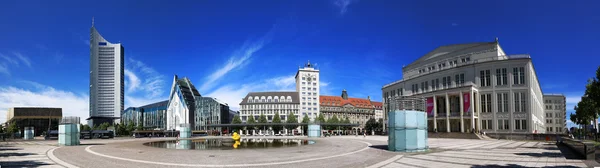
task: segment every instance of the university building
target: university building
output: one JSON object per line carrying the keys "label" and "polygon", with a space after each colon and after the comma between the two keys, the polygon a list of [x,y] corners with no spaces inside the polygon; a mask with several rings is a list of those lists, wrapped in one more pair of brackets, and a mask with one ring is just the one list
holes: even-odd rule
{"label": "university building", "polygon": [[144,129],[157,129],[166,130],[166,119],[167,113],[166,115],[168,101],[164,101],[158,102],[146,105],[139,107],[130,107],[125,110],[121,115],[121,119],[124,125],[129,125],[127,124],[132,123],[136,126],[141,124]]}
{"label": "university building", "polygon": [[380,106],[376,106],[377,104],[381,104],[381,102],[374,102],[370,100],[370,98],[365,99],[359,98],[354,98],[348,97],[347,91],[343,89],[341,96],[320,96],[321,108],[321,112],[326,119],[328,120],[335,116],[341,121],[345,120],[347,117],[351,123],[358,124],[361,126],[352,129],[362,130],[364,128],[367,121],[372,118],[375,118],[375,112]]}
{"label": "university building", "polygon": [[382,89],[384,111],[387,113],[401,108],[398,102],[405,98],[423,98],[427,103],[428,127],[429,131],[448,132],[461,132],[484,131],[490,133],[510,133],[515,134],[524,133],[547,133],[547,128],[544,98],[530,55],[507,55],[496,38],[496,41],[441,46],[402,68],[403,79],[384,85]]}

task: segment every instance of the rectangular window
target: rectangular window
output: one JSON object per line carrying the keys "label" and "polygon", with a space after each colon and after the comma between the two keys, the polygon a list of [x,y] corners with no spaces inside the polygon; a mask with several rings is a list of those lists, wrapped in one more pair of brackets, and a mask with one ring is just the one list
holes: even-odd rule
{"label": "rectangular window", "polygon": [[429,91],[429,86],[428,81],[425,81],[424,90],[425,92]]}
{"label": "rectangular window", "polygon": [[447,88],[447,84],[446,79],[447,81],[446,77],[443,77],[442,80],[442,88],[445,89]]}
{"label": "rectangular window", "polygon": [[491,122],[494,120],[488,120],[488,124],[487,122],[488,126],[488,129],[494,129],[492,127],[493,123]]}
{"label": "rectangular window", "polygon": [[452,81],[450,76],[445,77],[447,78],[447,82],[446,80],[447,84],[448,85],[446,86],[451,87],[451,83]]}
{"label": "rectangular window", "polygon": [[439,83],[439,79],[436,79],[435,82],[436,89],[439,89],[440,85]]}
{"label": "rectangular window", "polygon": [[520,130],[521,129],[520,120],[515,120],[514,124],[515,122],[515,130]]}
{"label": "rectangular window", "polygon": [[465,82],[464,78],[464,74],[460,74],[460,80],[459,81],[461,85],[464,84],[464,80]]}
{"label": "rectangular window", "polygon": [[459,82],[460,78],[460,75],[458,74],[456,75],[455,76],[455,86],[460,86],[460,80]]}
{"label": "rectangular window", "polygon": [[503,120],[498,120],[497,124],[497,128],[498,130],[502,130],[503,128]]}
{"label": "rectangular window", "polygon": [[487,113],[488,113],[492,111],[491,102],[492,101],[491,98],[491,94],[482,94],[481,97],[482,112]]}
{"label": "rectangular window", "polygon": [[514,94],[515,108],[515,112],[525,112],[526,110],[526,104],[525,93],[523,92],[515,92]]}
{"label": "rectangular window", "polygon": [[516,67],[514,68],[513,69],[513,76],[514,84],[525,84],[524,67]]}
{"label": "rectangular window", "polygon": [[521,128],[524,130],[528,129],[527,128],[527,120],[521,120]]}
{"label": "rectangular window", "polygon": [[489,86],[490,86],[491,81],[489,80],[491,79],[490,74],[490,70],[483,70],[481,71],[480,72],[480,83],[482,87]]}
{"label": "rectangular window", "polygon": [[487,121],[489,120],[482,120],[482,129],[488,129],[487,126]]}
{"label": "rectangular window", "polygon": [[508,112],[508,93],[498,93],[497,96],[497,102],[498,112]]}
{"label": "rectangular window", "polygon": [[506,68],[502,68],[500,69],[496,69],[496,75],[497,85],[507,85],[507,70]]}
{"label": "rectangular window", "polygon": [[509,120],[504,120],[504,129],[507,130],[509,129]]}
{"label": "rectangular window", "polygon": [[432,91],[435,90],[436,90],[435,84],[435,80],[432,79],[431,81],[432,87]]}

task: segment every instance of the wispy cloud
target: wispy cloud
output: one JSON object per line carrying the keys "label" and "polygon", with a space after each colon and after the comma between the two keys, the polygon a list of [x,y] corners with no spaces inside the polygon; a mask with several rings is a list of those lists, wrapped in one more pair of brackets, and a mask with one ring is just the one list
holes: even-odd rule
{"label": "wispy cloud", "polygon": [[347,12],[348,8],[348,6],[358,1],[359,0],[334,0],[333,2],[335,6],[339,8],[341,16],[342,15],[343,15]]}
{"label": "wispy cloud", "polygon": [[212,97],[216,98],[225,102],[229,105],[232,110],[239,110],[239,104],[242,100],[249,92],[272,91],[295,91],[295,82],[294,75],[286,75],[263,80],[251,83],[241,84],[231,84],[225,85],[214,90],[203,96]]}
{"label": "wispy cloud", "polygon": [[212,87],[216,85],[215,81],[216,82],[223,77],[233,70],[249,63],[252,56],[261,49],[262,49],[265,44],[269,42],[272,34],[273,30],[271,30],[264,36],[258,40],[253,42],[248,42],[244,43],[241,47],[233,52],[229,57],[228,61],[223,66],[212,73],[207,77],[203,84],[200,88],[200,91],[205,92],[212,88]]}
{"label": "wispy cloud", "polygon": [[10,76],[10,72],[7,67],[4,63],[0,63],[0,73],[2,74],[6,74],[4,75]]}
{"label": "wispy cloud", "polygon": [[[6,116],[7,109],[13,107],[53,107],[62,108],[63,112],[63,116],[76,116],[81,117],[82,121],[89,116],[89,98],[87,94],[79,94],[72,92],[56,89],[52,87],[29,81],[21,81],[26,84],[19,87],[5,86],[0,86],[0,116]],[[6,118],[0,118],[0,122],[5,122]],[[30,88],[23,88],[27,86]]]}
{"label": "wispy cloud", "polygon": [[19,64],[18,60],[12,58],[5,55],[1,53],[0,54],[0,58],[4,59],[6,62],[14,65],[18,66]]}
{"label": "wispy cloud", "polygon": [[568,89],[568,84],[560,84],[552,83],[550,84],[544,84],[542,85],[542,89]]}
{"label": "wispy cloud", "polygon": [[60,63],[63,58],[64,58],[64,54],[57,52],[56,52],[54,56],[54,61],[55,59],[56,63]]}
{"label": "wispy cloud", "polygon": [[130,58],[129,57],[127,64],[125,68],[125,78],[126,76],[128,86],[126,86],[128,91],[131,93],[135,93],[139,91],[144,92],[146,97],[150,98],[154,98],[161,95],[165,93],[165,81],[166,77],[155,70],[151,67],[140,61]]}
{"label": "wispy cloud", "polygon": [[125,79],[126,94],[125,99],[126,107],[128,107],[144,105],[156,102],[167,98],[161,98],[165,93],[166,81],[167,77],[159,73],[156,70],[142,62],[131,58],[129,58],[126,63],[125,71],[124,72],[126,81]]}
{"label": "wispy cloud", "polygon": [[460,24],[456,23],[453,23],[450,25],[454,26],[458,26]]}
{"label": "wispy cloud", "polygon": [[576,106],[579,101],[580,103],[582,97],[584,93],[583,92],[579,93],[580,92],[572,92],[574,93],[569,93],[565,94],[566,104],[567,111],[574,111],[574,106]]}
{"label": "wispy cloud", "polygon": [[31,68],[31,61],[25,56],[18,52],[13,52],[14,55],[26,65],[30,68]]}

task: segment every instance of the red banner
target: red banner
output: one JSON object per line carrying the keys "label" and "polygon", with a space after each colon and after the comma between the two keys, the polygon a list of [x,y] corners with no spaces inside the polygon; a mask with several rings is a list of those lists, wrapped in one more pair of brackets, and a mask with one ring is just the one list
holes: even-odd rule
{"label": "red banner", "polygon": [[429,115],[433,115],[434,104],[433,101],[433,97],[430,97],[426,99],[427,114]]}
{"label": "red banner", "polygon": [[467,113],[471,111],[470,106],[470,93],[463,93],[463,104],[464,112]]}

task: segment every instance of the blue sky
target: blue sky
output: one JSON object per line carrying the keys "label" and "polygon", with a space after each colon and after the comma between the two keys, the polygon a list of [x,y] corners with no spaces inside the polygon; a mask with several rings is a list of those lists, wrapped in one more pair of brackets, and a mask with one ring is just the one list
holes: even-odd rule
{"label": "blue sky", "polygon": [[498,37],[501,45],[508,54],[531,54],[544,93],[564,93],[567,97],[569,113],[582,94],[586,80],[592,76],[599,64],[596,50],[600,36],[600,13],[594,8],[600,5],[598,1],[578,1],[572,4],[561,1],[464,1],[460,3],[441,1],[368,1],[364,0],[240,1],[37,1],[8,0],[0,2],[0,61],[0,122],[4,122],[6,109],[15,106],[46,106],[63,107],[65,116],[76,115],[86,118],[88,113],[89,29],[94,16],[96,27],[103,37],[114,43],[120,42],[125,46],[126,64],[126,107],[142,105],[161,100],[166,100],[174,74],[189,77],[204,96],[213,96],[227,102],[235,109],[246,92],[272,90],[295,90],[293,76],[299,66],[309,60],[321,69],[322,95],[339,95],[342,89],[348,90],[350,96],[381,100],[381,87],[385,84],[402,78],[400,68],[439,46],[449,44],[491,41]]}

